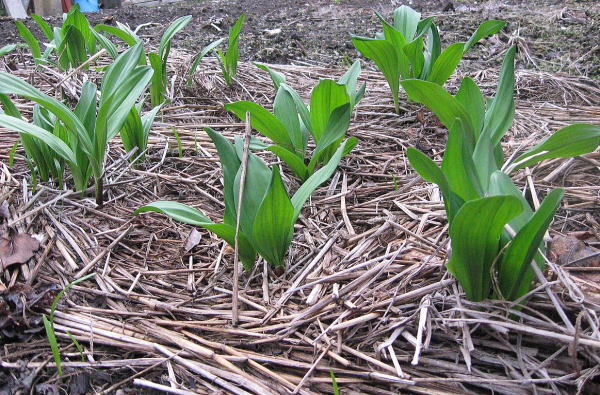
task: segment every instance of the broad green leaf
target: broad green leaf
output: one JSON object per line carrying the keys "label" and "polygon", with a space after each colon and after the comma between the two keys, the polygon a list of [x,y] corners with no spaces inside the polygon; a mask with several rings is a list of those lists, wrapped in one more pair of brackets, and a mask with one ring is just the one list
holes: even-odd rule
{"label": "broad green leaf", "polygon": [[347,94],[351,100],[352,108],[359,102],[362,97],[366,85],[364,82],[362,86],[358,91],[356,90],[357,86],[358,78],[361,72],[361,65],[359,60],[356,60],[352,65],[340,79],[338,83],[346,86]]}
{"label": "broad green leaf", "polygon": [[394,26],[406,39],[408,41],[412,40],[415,35],[420,20],[421,14],[417,12],[408,6],[403,5],[395,9],[393,16],[394,22]]}
{"label": "broad green leaf", "polygon": [[188,72],[187,82],[187,86],[191,88],[192,81],[192,77],[196,72],[199,65],[204,56],[205,56],[211,51],[221,44],[226,38],[222,38],[214,41],[203,48],[194,59],[193,63]]}
{"label": "broad green leaf", "polygon": [[441,170],[446,177],[451,190],[455,192],[462,200],[466,201],[476,199],[484,196],[482,187],[477,176],[477,172],[472,157],[472,152],[468,147],[468,140],[465,136],[466,134],[463,123],[458,118],[453,127],[449,129],[448,139],[442,163]]}
{"label": "broad green leaf", "polygon": [[452,127],[457,118],[461,120],[465,126],[468,133],[469,144],[474,144],[473,137],[473,131],[471,127],[471,118],[466,108],[441,86],[433,82],[412,79],[402,81],[401,83],[409,98],[422,104],[431,110],[448,129]]}
{"label": "broad green leaf", "polygon": [[458,42],[448,46],[439,56],[432,66],[431,71],[427,78],[427,80],[440,85],[444,84],[454,72],[463,56],[463,43]]}
{"label": "broad green leaf", "polygon": [[499,286],[502,296],[508,300],[514,300],[527,293],[530,289],[532,281],[534,277],[534,273],[530,265],[543,239],[545,233],[555,213],[565,192],[561,189],[555,189],[549,193],[527,224],[521,229],[510,243],[503,256],[500,262],[498,273]]}
{"label": "broad green leaf", "polygon": [[[20,119],[23,117],[18,109],[6,94],[0,94],[0,103],[6,114]],[[2,113],[1,111],[0,114]]]}
{"label": "broad green leaf", "polygon": [[412,147],[408,147],[406,155],[410,164],[424,180],[428,181],[436,184],[442,193],[444,200],[445,209],[448,217],[448,222],[452,223],[455,215],[464,202],[456,193],[451,190],[450,185],[446,176],[438,166],[428,157],[420,151]]}
{"label": "broad green leaf", "polygon": [[296,91],[291,87],[285,83],[281,83],[280,87],[284,89],[290,94],[294,101],[296,105],[296,109],[299,115],[302,122],[301,128],[303,136],[303,146],[305,150],[306,148],[309,131],[312,130],[311,120],[310,113],[308,108],[302,99]]}
{"label": "broad green leaf", "polygon": [[3,114],[0,117],[0,126],[35,137],[43,141],[61,157],[67,161],[73,163],[77,162],[76,161],[75,155],[68,145],[64,143],[61,139],[57,137],[45,130],[37,126],[14,117]]}
{"label": "broad green leaf", "polygon": [[499,169],[496,162],[494,152],[494,148],[491,143],[490,139],[482,135],[477,141],[473,155],[473,162],[483,191],[488,190],[490,177],[491,177],[492,173]]}
{"label": "broad green leaf", "polygon": [[[218,236],[226,241],[230,246],[234,247],[235,243],[235,226],[224,224],[217,224],[213,222],[200,211],[184,204],[176,202],[164,201],[157,201],[136,209],[133,214],[138,215],[145,212],[155,212],[165,214],[177,221],[184,223],[202,227],[214,233]],[[248,270],[253,266],[256,258],[256,252],[246,237],[243,233],[239,233],[238,237],[240,258],[244,265],[244,267]]]}
{"label": "broad green leaf", "polygon": [[31,18],[35,21],[40,29],[44,34],[48,40],[48,41],[52,41],[54,38],[53,31],[49,24],[42,18],[38,15],[34,14],[31,14]]}
{"label": "broad green leaf", "polygon": [[290,141],[291,141],[294,148],[297,152],[302,153],[305,148],[301,131],[299,118],[294,100],[289,91],[280,87],[277,92],[273,106],[274,115],[284,126],[287,132]]}
{"label": "broad green leaf", "polygon": [[516,46],[512,46],[508,51],[503,61],[500,78],[494,99],[486,113],[484,125],[481,135],[484,138],[490,139],[493,146],[499,144],[502,138],[511,126],[514,118],[515,105],[514,100],[514,88],[515,84],[514,67],[514,59],[516,50]]}
{"label": "broad green leaf", "polygon": [[24,97],[41,105],[51,112],[64,123],[69,130],[77,134],[81,141],[84,150],[87,154],[91,154],[95,149],[84,126],[78,118],[73,114],[69,108],[60,102],[41,92],[32,86],[17,77],[7,73],[0,73],[0,94],[14,94],[18,96]]}
{"label": "broad green leaf", "polygon": [[225,209],[223,217],[223,223],[235,226],[236,222],[236,217],[237,207],[234,200],[234,186],[235,178],[240,167],[241,161],[237,154],[233,144],[221,135],[210,128],[205,128],[206,132],[216,146],[219,157],[223,175],[223,192],[225,205]]}
{"label": "broad green leaf", "polygon": [[159,57],[163,60],[168,56],[168,48],[170,47],[170,43],[173,38],[177,33],[188,25],[192,18],[191,14],[179,18],[169,25],[169,26],[164,33],[159,44],[159,49],[158,53]]}
{"label": "broad green leaf", "polygon": [[21,37],[24,39],[30,49],[33,58],[36,59],[40,58],[42,54],[41,53],[39,42],[27,27],[19,20],[15,21],[16,28]]}
{"label": "broad green leaf", "polygon": [[423,37],[418,37],[403,48],[403,52],[410,64],[410,74],[403,74],[404,76],[414,78],[418,78],[421,74],[423,70],[425,59],[423,51]]}
{"label": "broad green leaf", "polygon": [[426,44],[425,61],[422,74],[419,79],[426,79],[430,73],[433,66],[437,60],[441,52],[441,42],[439,34],[437,27],[434,23],[431,23],[429,29],[426,34]]}
{"label": "broad green leaf", "polygon": [[284,161],[297,177],[304,181],[308,178],[309,174],[308,169],[304,162],[303,158],[299,157],[296,153],[292,152],[281,146],[275,145],[268,146],[268,150],[272,152],[283,161]]}
{"label": "broad green leaf", "polygon": [[18,47],[17,46],[16,44],[9,44],[11,45],[6,45],[0,48],[0,57],[4,56],[11,52]]}
{"label": "broad green leaf", "polygon": [[572,157],[592,152],[600,145],[600,126],[589,124],[574,124],[563,128],[551,135],[517,158],[514,162],[514,170],[529,166],[546,159]]}
{"label": "broad green leaf", "polygon": [[296,192],[291,199],[292,204],[294,208],[294,223],[299,215],[305,202],[315,190],[319,186],[329,179],[336,169],[346,148],[345,147],[348,142],[343,142],[328,162],[327,164],[322,167],[307,179]]}
{"label": "broad green leaf", "polygon": [[[271,177],[271,171],[262,159],[249,152],[241,207],[240,220],[240,228],[245,235],[253,242],[252,238],[255,220],[259,209],[270,185]],[[242,168],[240,167],[234,181],[233,190],[235,209],[238,207]],[[236,149],[238,153],[238,157],[242,158],[242,147],[236,143]]]}
{"label": "broad green leaf", "polygon": [[95,37],[97,42],[99,42],[100,46],[106,50],[110,56],[115,60],[118,55],[118,51],[116,45],[114,44],[107,38],[97,31],[92,29],[91,31],[92,33]]}
{"label": "broad green leaf", "polygon": [[148,60],[153,71],[151,82],[150,91],[151,105],[155,106],[159,105],[163,103],[165,99],[164,94],[166,88],[164,84],[163,65],[161,58],[155,53],[148,53]]}
{"label": "broad green leaf", "polygon": [[351,107],[350,103],[347,103],[334,109],[328,120],[328,123],[321,138],[317,142],[316,147],[312,154],[308,167],[309,174],[313,173],[318,164],[322,161],[322,156],[332,145],[340,141],[345,135],[348,129],[351,113]]}
{"label": "broad green leaf", "polygon": [[248,101],[239,101],[225,105],[226,110],[234,112],[239,119],[244,123],[246,120],[246,112],[250,112],[250,121],[252,128],[253,128],[274,142],[290,149],[293,149],[294,145],[292,142],[284,125],[277,117],[261,106],[255,103]]}
{"label": "broad green leaf", "polygon": [[491,268],[500,250],[499,242],[505,225],[522,211],[519,200],[513,196],[494,196],[469,201],[464,203],[457,213],[449,228],[452,250],[452,255],[447,266],[449,271],[455,276],[465,291],[468,299],[472,301],[481,301],[489,296],[491,288]]}
{"label": "broad green leaf", "polygon": [[329,79],[323,79],[316,85],[311,94],[310,109],[310,113],[312,130],[312,134],[317,144],[324,134],[328,125],[330,119],[335,109],[348,103],[351,103],[345,85],[341,85],[334,81]]}
{"label": "broad green leaf", "polygon": [[521,230],[530,219],[533,214],[533,212],[529,204],[519,189],[515,185],[508,175],[507,175],[501,171],[496,171],[491,174],[487,195],[491,196],[504,195],[512,195],[519,199],[523,210],[521,214],[511,220],[509,224],[513,230],[517,232]]}
{"label": "broad green leaf", "polygon": [[475,141],[477,140],[482,129],[485,116],[485,105],[484,98],[479,88],[471,78],[467,77],[462,80],[460,88],[454,98],[467,109],[471,122],[472,127],[475,134]]}
{"label": "broad green leaf", "polygon": [[283,259],[291,243],[293,232],[293,227],[295,220],[293,207],[281,178],[278,166],[273,166],[271,182],[267,193],[258,211],[254,224],[253,237],[258,252],[268,263],[274,266],[281,266],[283,263]]}
{"label": "broad green leaf", "polygon": [[282,83],[285,83],[286,81],[285,75],[281,73],[275,71],[270,68],[265,64],[264,64],[257,62],[252,62],[254,65],[262,70],[267,71],[273,83],[276,90],[278,90]]}
{"label": "broad green leaf", "polygon": [[400,79],[400,66],[397,53],[393,45],[387,41],[356,36],[352,36],[352,41],[357,50],[365,57],[374,61],[378,68],[383,74],[391,90],[394,101],[395,110],[399,113],[399,99],[398,99]]}
{"label": "broad green leaf", "polygon": [[101,24],[97,24],[93,29],[99,32],[102,31],[115,36],[119,38],[125,42],[128,46],[132,47],[137,44],[142,42],[141,39],[130,30],[117,27],[109,25]]}
{"label": "broad green leaf", "polygon": [[506,21],[496,20],[488,20],[480,25],[476,31],[472,35],[468,41],[464,45],[464,52],[466,52],[473,46],[482,39],[496,33],[502,29],[506,25]]}

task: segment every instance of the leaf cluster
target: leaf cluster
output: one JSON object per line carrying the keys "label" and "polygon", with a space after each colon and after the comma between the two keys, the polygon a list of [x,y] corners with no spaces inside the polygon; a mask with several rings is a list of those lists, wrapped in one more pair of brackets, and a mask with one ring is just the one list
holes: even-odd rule
{"label": "leaf cluster", "polygon": [[461,284],[469,299],[479,301],[489,297],[496,279],[498,286],[494,289],[496,296],[511,300],[521,297],[529,291],[535,273],[530,265],[533,259],[540,267],[544,262],[538,250],[543,251],[543,237],[562,198],[563,191],[559,189],[550,192],[535,212],[510,178],[511,172],[549,158],[570,157],[591,152],[600,144],[600,127],[586,124],[570,125],[558,131],[515,159],[505,162],[501,141],[513,123],[515,107],[514,96],[514,62],[516,47],[512,47],[505,56],[496,93],[493,99],[487,101],[472,78],[464,78],[455,97],[434,82],[411,79],[403,81],[402,85],[410,98],[427,106],[449,130],[447,146],[440,167],[424,154],[413,148],[408,149],[407,156],[414,169],[426,180],[437,184],[442,193],[449,224],[452,252],[448,268]]}

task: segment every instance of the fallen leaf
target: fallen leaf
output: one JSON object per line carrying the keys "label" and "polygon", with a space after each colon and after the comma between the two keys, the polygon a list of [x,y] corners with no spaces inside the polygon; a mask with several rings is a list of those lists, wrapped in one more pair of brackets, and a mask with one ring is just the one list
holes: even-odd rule
{"label": "fallen leaf", "polygon": [[16,235],[7,237],[4,236],[0,238],[0,262],[3,270],[12,265],[25,263],[31,258],[40,245],[39,241],[34,238],[30,235],[25,233],[20,233]]}
{"label": "fallen leaf", "polygon": [[188,252],[192,249],[199,244],[202,238],[202,234],[197,230],[194,227],[188,236],[187,241],[185,247],[185,251]]}

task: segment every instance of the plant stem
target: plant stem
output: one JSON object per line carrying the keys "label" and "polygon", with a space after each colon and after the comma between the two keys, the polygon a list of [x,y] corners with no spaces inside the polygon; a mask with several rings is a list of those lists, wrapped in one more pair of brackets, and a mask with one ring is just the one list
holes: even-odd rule
{"label": "plant stem", "polygon": [[103,176],[99,176],[101,177],[96,178],[95,183],[96,205],[97,203],[98,208],[102,208],[103,206]]}

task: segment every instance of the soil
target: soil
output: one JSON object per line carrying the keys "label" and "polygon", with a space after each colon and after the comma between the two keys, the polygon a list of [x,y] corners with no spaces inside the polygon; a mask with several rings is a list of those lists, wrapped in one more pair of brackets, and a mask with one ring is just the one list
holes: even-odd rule
{"label": "soil", "polygon": [[[402,2],[396,1],[345,0],[314,0],[309,2],[300,0],[259,0],[255,1],[235,0],[205,1],[191,0],[150,7],[127,5],[117,9],[110,9],[88,15],[93,24],[102,23],[113,24],[117,21],[128,24],[132,27],[144,24],[140,34],[153,44],[157,44],[162,32],[171,21],[183,15],[192,15],[195,19],[174,40],[173,46],[197,52],[211,42],[224,36],[237,17],[244,11],[248,15],[240,41],[241,59],[284,64],[296,61],[307,61],[314,64],[347,66],[357,55],[350,40],[350,34],[373,36],[379,25],[372,10],[388,15]],[[426,15],[435,16],[446,45],[459,40],[466,40],[479,23],[486,19],[501,19],[509,22],[499,37],[490,40],[501,40],[504,44],[496,46],[501,49],[507,41],[520,43],[522,63],[525,67],[555,72],[562,71],[596,77],[600,76],[600,7],[596,0],[545,0],[534,2],[524,0],[502,1],[480,1],[412,0],[411,6]],[[480,53],[491,49],[489,44],[475,48],[465,60],[477,59],[477,67],[496,65],[502,53]],[[21,41],[12,20],[5,18],[0,23],[0,46]],[[31,19],[24,22],[40,40],[43,35]],[[60,17],[48,18],[52,25],[59,25]]]}

